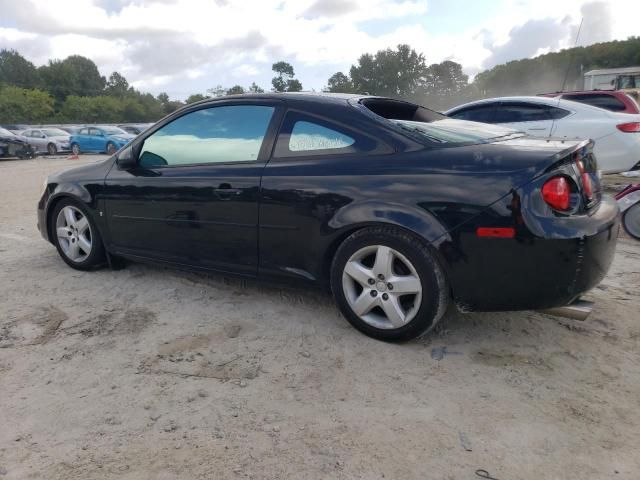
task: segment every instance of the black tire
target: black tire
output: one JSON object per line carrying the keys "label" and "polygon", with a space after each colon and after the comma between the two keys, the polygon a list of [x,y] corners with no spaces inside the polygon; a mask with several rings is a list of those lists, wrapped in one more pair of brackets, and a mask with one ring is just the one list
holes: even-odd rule
{"label": "black tire", "polygon": [[108,142],[106,146],[106,153],[110,155],[113,155],[117,150],[115,144],[111,142]]}
{"label": "black tire", "polygon": [[74,143],[71,146],[71,150],[73,155],[79,155],[81,152],[79,145],[80,144]]}
{"label": "black tire", "polygon": [[636,240],[640,240],[640,203],[636,203],[629,208],[625,211],[622,217],[622,223],[626,233]]}
{"label": "black tire", "polygon": [[57,152],[57,148],[55,144],[51,143],[50,142],[47,146],[47,153],[50,155],[55,155]]}
{"label": "black tire", "polygon": [[[106,261],[106,257],[102,240],[98,229],[92,217],[85,206],[80,202],[73,200],[69,198],[65,198],[57,203],[50,214],[48,223],[51,237],[61,258],[72,268],[83,271],[92,270],[104,265]],[[61,210],[68,206],[72,206],[79,210],[85,216],[89,223],[91,234],[91,241],[92,245],[90,254],[82,262],[76,262],[67,257],[63,250],[56,232],[56,220]]]}
{"label": "black tire", "polygon": [[[424,241],[419,238],[399,228],[383,226],[364,228],[352,234],[340,245],[334,257],[331,267],[331,288],[338,306],[345,317],[356,329],[369,336],[386,342],[404,342],[421,336],[433,329],[448,308],[450,297],[450,292],[447,280],[441,266]],[[359,317],[351,308],[345,294],[342,279],[345,265],[354,253],[366,247],[375,245],[382,245],[392,248],[404,256],[413,266],[419,277],[422,289],[421,300],[414,317],[400,328],[377,328]]]}

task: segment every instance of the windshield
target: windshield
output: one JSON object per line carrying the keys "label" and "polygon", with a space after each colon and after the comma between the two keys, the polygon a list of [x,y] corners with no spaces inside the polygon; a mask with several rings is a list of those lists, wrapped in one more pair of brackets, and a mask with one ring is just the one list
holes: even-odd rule
{"label": "windshield", "polygon": [[405,120],[391,120],[402,128],[418,134],[431,142],[441,144],[476,143],[487,143],[498,138],[518,136],[524,135],[522,132],[494,125],[446,118],[445,119],[433,121],[428,123]]}
{"label": "windshield", "polygon": [[50,129],[43,129],[42,132],[49,137],[62,136],[69,136],[68,132],[66,132],[60,129],[54,128]]}
{"label": "windshield", "polygon": [[125,131],[117,127],[100,127],[103,132],[108,135],[129,135]]}

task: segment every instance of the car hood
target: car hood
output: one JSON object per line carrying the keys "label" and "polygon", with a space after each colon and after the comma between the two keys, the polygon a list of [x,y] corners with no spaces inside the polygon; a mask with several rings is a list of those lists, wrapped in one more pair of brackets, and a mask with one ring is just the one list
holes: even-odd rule
{"label": "car hood", "polygon": [[26,138],[24,137],[19,136],[15,135],[4,135],[0,134],[0,141],[10,142],[19,143],[26,143]]}
{"label": "car hood", "polygon": [[114,140],[127,142],[136,137],[134,136],[136,135],[128,134],[119,134],[117,135],[110,135],[109,138]]}

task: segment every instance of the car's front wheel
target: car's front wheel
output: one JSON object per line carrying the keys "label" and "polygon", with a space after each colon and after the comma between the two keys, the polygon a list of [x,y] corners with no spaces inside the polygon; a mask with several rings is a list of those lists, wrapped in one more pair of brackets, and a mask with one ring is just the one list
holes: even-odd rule
{"label": "car's front wheel", "polygon": [[418,238],[402,230],[392,227],[371,227],[356,232],[347,238],[338,249],[334,258],[331,271],[331,285],[337,304],[348,321],[360,331],[379,340],[397,342],[410,340],[427,332],[435,326],[446,310],[449,300],[449,289],[443,270],[427,246]]}
{"label": "car's front wheel", "polygon": [[51,215],[52,225],[51,229],[56,247],[63,260],[71,267],[80,270],[89,270],[103,264],[105,260],[104,248],[97,228],[90,216],[80,204],[70,199],[62,199],[55,207]]}
{"label": "car's front wheel", "polygon": [[78,155],[81,153],[79,145],[80,144],[74,143],[71,147],[72,154],[77,156]]}
{"label": "car's front wheel", "polygon": [[106,146],[106,150],[107,154],[112,155],[117,151],[115,144],[111,142],[108,142]]}
{"label": "car's front wheel", "polygon": [[49,155],[55,155],[57,152],[57,148],[55,144],[51,143],[49,143],[47,147],[47,151]]}

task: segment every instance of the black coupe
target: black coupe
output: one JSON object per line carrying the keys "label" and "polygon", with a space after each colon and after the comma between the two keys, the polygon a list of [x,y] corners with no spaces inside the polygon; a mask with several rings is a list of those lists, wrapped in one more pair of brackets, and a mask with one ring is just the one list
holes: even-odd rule
{"label": "black coupe", "polygon": [[393,342],[411,339],[434,327],[451,301],[464,311],[541,309],[566,305],[594,286],[605,276],[613,257],[619,225],[618,206],[602,193],[591,141],[538,139],[495,126],[451,119],[413,103],[371,96],[300,94],[252,94],[211,99],[186,106],[155,124],[110,158],[99,163],[72,169],[49,177],[38,205],[38,226],[43,236],[56,246],[63,260],[73,268],[89,269],[124,258],[330,288],[344,315],[357,329],[376,338]]}

